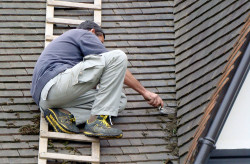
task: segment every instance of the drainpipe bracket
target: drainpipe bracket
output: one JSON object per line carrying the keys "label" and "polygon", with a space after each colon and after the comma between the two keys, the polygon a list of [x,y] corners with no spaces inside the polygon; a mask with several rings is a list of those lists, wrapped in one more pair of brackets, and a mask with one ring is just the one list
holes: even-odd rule
{"label": "drainpipe bracket", "polygon": [[203,137],[205,138],[200,138],[198,142],[200,144],[205,144],[212,148],[213,149],[215,149],[216,148],[215,143],[215,142],[212,138],[208,137]]}

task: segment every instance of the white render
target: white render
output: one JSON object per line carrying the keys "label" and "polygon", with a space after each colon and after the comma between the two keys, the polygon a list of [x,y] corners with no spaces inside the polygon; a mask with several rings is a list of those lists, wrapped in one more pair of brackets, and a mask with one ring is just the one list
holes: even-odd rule
{"label": "white render", "polygon": [[220,135],[216,144],[216,149],[249,149],[250,147],[250,75],[248,70],[248,74],[243,84],[237,97],[230,113],[228,117]]}

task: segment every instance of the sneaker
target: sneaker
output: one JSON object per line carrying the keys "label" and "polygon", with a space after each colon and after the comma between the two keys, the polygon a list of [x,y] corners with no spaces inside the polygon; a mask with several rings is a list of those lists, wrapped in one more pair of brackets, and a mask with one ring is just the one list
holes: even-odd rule
{"label": "sneaker", "polygon": [[67,114],[62,112],[57,109],[53,109],[47,108],[49,109],[44,110],[44,115],[45,119],[48,123],[49,125],[53,127],[54,131],[59,132],[70,133],[68,134],[76,133],[80,133],[78,127],[76,127],[75,119],[73,115],[71,114]]}
{"label": "sneaker", "polygon": [[106,120],[108,116],[106,115],[99,115],[101,116],[97,116],[96,120],[94,122],[90,123],[87,121],[84,128],[84,134],[87,136],[95,137],[112,138],[121,138],[122,136],[123,135],[121,130],[120,129],[112,128],[111,127],[107,121],[108,120]]}

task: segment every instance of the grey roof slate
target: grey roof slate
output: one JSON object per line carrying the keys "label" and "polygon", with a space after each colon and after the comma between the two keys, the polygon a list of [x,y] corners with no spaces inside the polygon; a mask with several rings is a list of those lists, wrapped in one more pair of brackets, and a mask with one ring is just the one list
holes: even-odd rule
{"label": "grey roof slate", "polygon": [[[0,19],[5,23],[0,23],[0,69],[0,150],[6,154],[0,154],[0,161],[4,161],[7,163],[37,163],[37,159],[38,135],[22,135],[18,130],[23,126],[28,124],[33,125],[32,119],[40,113],[31,97],[29,92],[32,74],[35,63],[43,49],[44,43],[46,0],[25,0],[25,2],[18,0],[13,1],[7,0],[1,1]],[[176,108],[175,84],[174,41],[174,30],[173,1],[168,1],[114,0],[103,0],[103,17],[102,26],[106,34],[106,45],[109,50],[120,48],[127,53],[129,61],[129,68],[134,75],[139,79],[144,86],[150,90],[160,94],[168,106]],[[101,140],[101,161],[108,163],[159,163],[170,158],[174,163],[178,163],[178,158],[174,152],[177,141],[176,137],[170,129],[166,126],[176,120],[173,117],[161,116],[157,110],[146,103],[139,94],[125,86],[124,90],[128,96],[128,102],[127,109],[120,114],[120,117],[114,119],[115,126],[120,128],[124,131],[124,135],[123,139],[119,139]],[[93,10],[85,10],[62,8],[56,8],[55,17],[64,17],[78,19],[93,19]],[[68,147],[73,147],[79,151],[74,152],[69,150],[60,150],[66,153],[77,153],[88,154],[90,150],[89,145],[72,142],[68,144]],[[54,34],[59,35],[76,26],[58,25],[54,25]],[[61,142],[53,142],[54,146],[59,149],[66,147]],[[93,3],[93,0],[69,0],[75,2],[84,2]]]}
{"label": "grey roof slate", "polygon": [[186,159],[195,134],[197,133],[197,129],[203,117],[204,111],[211,100],[212,96],[216,90],[217,86],[233,48],[248,14],[249,8],[249,4],[247,0],[239,1],[234,0],[232,1],[180,1],[176,0],[175,3],[174,19],[175,27],[175,46],[176,79],[176,95],[178,108],[177,113],[177,117],[179,118],[178,129],[178,142],[180,159],[180,163],[190,163]]}

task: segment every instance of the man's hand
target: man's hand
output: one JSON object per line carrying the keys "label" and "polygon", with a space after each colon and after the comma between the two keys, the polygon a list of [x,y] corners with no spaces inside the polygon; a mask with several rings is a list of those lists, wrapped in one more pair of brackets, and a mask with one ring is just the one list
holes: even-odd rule
{"label": "man's hand", "polygon": [[163,102],[161,98],[156,94],[147,90],[141,85],[139,81],[135,79],[135,77],[130,73],[131,72],[127,70],[125,77],[124,83],[142,95],[147,102],[148,100],[148,104],[149,104],[155,107],[159,107],[159,106],[163,107]]}
{"label": "man's hand", "polygon": [[163,101],[159,96],[159,95],[149,91],[147,91],[143,94],[142,95],[146,101],[147,101],[149,105],[151,105],[155,107],[159,107],[159,106],[163,107],[163,103],[164,105]]}

